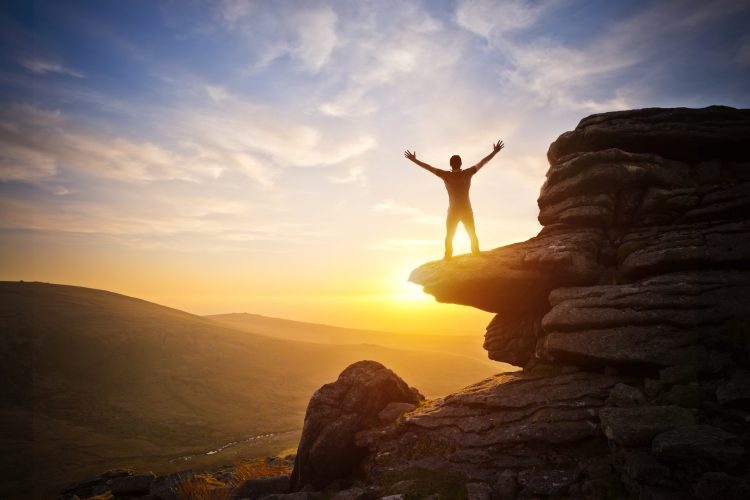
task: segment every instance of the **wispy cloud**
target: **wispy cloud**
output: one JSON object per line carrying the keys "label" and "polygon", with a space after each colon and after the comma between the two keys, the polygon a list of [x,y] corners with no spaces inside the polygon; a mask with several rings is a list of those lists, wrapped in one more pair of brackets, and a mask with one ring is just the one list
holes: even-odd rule
{"label": "wispy cloud", "polygon": [[[485,39],[491,50],[506,62],[500,69],[499,76],[502,92],[517,99],[535,102],[540,106],[552,105],[569,109],[596,111],[621,109],[634,106],[633,90],[627,87],[642,80],[642,76],[625,74],[639,64],[658,58],[659,54],[668,53],[677,45],[684,47],[687,40],[697,37],[712,18],[731,16],[733,12],[748,8],[740,2],[726,1],[710,4],[698,1],[660,2],[598,30],[596,26],[592,26],[593,37],[587,37],[586,43],[575,38],[565,40],[550,29],[542,35],[527,36],[526,31],[540,28],[539,23],[551,12],[565,5],[561,2],[541,3],[521,0],[501,3],[488,0],[460,0],[456,10],[456,21],[460,26]],[[655,77],[659,71],[651,71]]]}
{"label": "wispy cloud", "polygon": [[[384,3],[377,9],[371,9],[370,5],[356,4],[352,20],[341,27],[339,35],[346,50],[336,54],[335,67],[340,70],[331,76],[342,86],[341,90],[321,102],[318,109],[324,115],[340,117],[355,117],[375,113],[387,99],[387,92],[396,87],[402,92],[412,86],[423,86],[425,82],[438,80],[445,69],[451,67],[460,57],[466,41],[452,33],[427,10],[412,2]],[[399,16],[391,16],[391,9],[398,9]],[[451,43],[445,43],[450,37]]]}
{"label": "wispy cloud", "polygon": [[457,23],[461,26],[481,37],[488,39],[505,36],[508,32],[516,32],[527,28],[535,23],[542,13],[554,7],[560,2],[534,2],[522,0],[513,0],[502,2],[491,0],[460,0],[457,5],[455,15]]}
{"label": "wispy cloud", "polygon": [[295,2],[281,1],[263,7],[257,3],[247,0],[224,0],[219,7],[219,17],[227,28],[242,36],[250,49],[256,56],[255,67],[262,67],[283,56],[288,56],[298,62],[302,70],[315,74],[327,63],[338,41],[336,28],[337,16],[333,9],[326,5],[301,5]]}
{"label": "wispy cloud", "polygon": [[80,72],[65,66],[60,62],[53,60],[34,58],[23,58],[18,62],[22,66],[33,73],[40,75],[59,74],[70,76],[77,78],[82,78],[85,76]]}
{"label": "wispy cloud", "polygon": [[0,166],[0,179],[32,182],[45,180],[56,175],[62,167],[83,171],[95,176],[133,182],[172,179],[195,181],[203,166],[192,163],[187,165],[179,155],[151,142],[136,142],[122,137],[106,137],[84,129],[66,119],[60,112],[41,109],[30,106],[9,106],[0,110],[2,121],[0,144],[3,150],[3,157]]}

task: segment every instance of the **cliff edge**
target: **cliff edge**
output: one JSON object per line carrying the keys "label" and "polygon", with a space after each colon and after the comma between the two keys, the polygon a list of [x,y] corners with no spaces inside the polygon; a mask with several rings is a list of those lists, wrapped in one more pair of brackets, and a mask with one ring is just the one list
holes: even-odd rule
{"label": "cliff edge", "polygon": [[[484,345],[490,358],[523,367],[521,371],[497,375],[449,396],[424,403],[387,426],[362,429],[356,436],[358,446],[368,450],[360,468],[360,478],[374,486],[395,474],[417,485],[424,473],[462,479],[464,498],[714,498],[747,498],[750,493],[750,308],[746,306],[750,293],[750,111],[716,106],[700,109],[644,109],[587,116],[573,131],[562,134],[548,149],[550,167],[538,200],[542,230],[535,238],[480,254],[427,263],[414,271],[410,279],[441,301],[471,306],[497,313],[487,328]],[[419,494],[407,489],[406,498],[420,498]]]}

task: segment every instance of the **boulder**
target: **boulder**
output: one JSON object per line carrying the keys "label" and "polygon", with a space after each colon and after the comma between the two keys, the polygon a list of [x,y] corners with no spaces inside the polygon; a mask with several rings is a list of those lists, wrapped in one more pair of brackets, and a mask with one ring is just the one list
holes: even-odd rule
{"label": "boulder", "polygon": [[698,375],[698,371],[696,366],[688,364],[681,365],[677,365],[668,367],[660,370],[659,373],[659,379],[662,383],[669,384],[675,384],[695,381]]}
{"label": "boulder", "polygon": [[643,484],[655,486],[664,486],[670,484],[671,476],[669,468],[661,463],[649,452],[642,449],[624,449],[620,454],[623,475],[632,483]]}
{"label": "boulder", "polygon": [[289,490],[290,484],[290,480],[289,476],[283,475],[273,477],[250,479],[243,482],[233,493],[233,498],[242,499],[248,498],[254,500],[270,494],[280,494],[285,493]]}
{"label": "boulder", "polygon": [[492,500],[492,488],[488,484],[484,483],[473,482],[466,484],[467,500]]}
{"label": "boulder", "polygon": [[640,389],[623,383],[618,383],[610,392],[609,396],[605,402],[607,406],[628,407],[639,406],[645,404],[646,400],[644,395]]}
{"label": "boulder", "polygon": [[625,284],[561,288],[550,293],[550,310],[544,316],[541,323],[544,337],[540,340],[539,351],[542,358],[596,364],[669,366],[674,365],[686,365],[694,368],[705,368],[712,363],[707,346],[718,348],[722,342],[731,342],[732,335],[749,319],[743,298],[750,294],[750,275],[744,272],[712,271],[670,273]]}
{"label": "boulder", "polygon": [[747,478],[736,477],[723,472],[706,472],[700,478],[693,487],[692,492],[698,500],[714,500],[718,498],[725,500],[745,500],[750,497],[750,483]]}
{"label": "boulder", "polygon": [[390,403],[397,402],[415,405],[425,398],[415,389],[411,388],[400,378],[391,371],[375,361],[360,361],[349,366],[343,371],[335,382],[327,384],[317,390],[311,399],[306,412],[303,430],[291,478],[291,489],[297,492],[309,484],[316,488],[322,488],[334,481],[348,478],[355,471],[367,452],[356,444],[354,435],[378,422],[378,414]]}
{"label": "boulder", "polygon": [[180,484],[195,479],[195,474],[190,470],[155,477],[151,483],[149,488],[150,494],[163,500],[177,500],[178,498],[176,492]]}
{"label": "boulder", "polygon": [[494,360],[506,362],[518,366],[524,366],[534,358],[537,340],[541,335],[541,318],[539,313],[531,311],[525,314],[510,314],[506,316],[500,314],[496,315],[487,327],[483,346],[488,352],[488,357]]}
{"label": "boulder", "polygon": [[113,496],[141,496],[149,494],[151,484],[155,477],[155,475],[151,472],[148,473],[124,476],[112,479],[111,488],[110,488]]}
{"label": "boulder", "polygon": [[521,488],[521,496],[526,498],[537,495],[550,496],[561,496],[566,494],[571,485],[578,480],[580,473],[576,468],[562,470],[558,469],[544,470],[527,470],[521,471],[518,475],[518,483]]}
{"label": "boulder", "polygon": [[607,438],[622,446],[631,447],[650,445],[654,437],[661,433],[674,428],[692,424],[696,421],[692,411],[676,406],[639,406],[627,408],[603,408],[599,413],[601,424]]}
{"label": "boulder", "polygon": [[716,390],[716,399],[723,405],[742,403],[747,404],[750,400],[750,372],[740,369],[736,369],[729,379],[720,385]]}
{"label": "boulder", "polygon": [[331,500],[374,500],[378,498],[376,490],[369,488],[350,488],[352,489],[343,490],[336,493],[331,497]]}
{"label": "boulder", "polygon": [[550,145],[547,155],[551,164],[571,153],[615,148],[634,153],[651,153],[667,158],[690,161],[717,160],[739,160],[747,158],[747,140],[750,135],[750,110],[719,106],[712,106],[700,109],[680,108],[651,108],[595,114],[583,119],[573,131],[564,133]]}
{"label": "boulder", "polygon": [[604,448],[604,440],[598,422],[598,411],[615,385],[623,381],[621,377],[567,369],[539,366],[534,370],[499,374],[444,398],[432,401],[405,415],[396,427],[372,434],[367,444],[371,451],[364,468],[373,473],[416,466],[437,470],[446,469],[466,474],[472,482],[494,482],[497,470],[524,467],[550,468],[553,463],[578,461],[577,445],[591,439],[600,440]]}
{"label": "boulder", "polygon": [[493,485],[493,498],[496,500],[513,500],[517,498],[518,489],[517,478],[517,474],[511,470],[507,469],[498,474]]}
{"label": "boulder", "polygon": [[689,425],[676,428],[660,434],[654,438],[652,445],[653,452],[656,456],[670,459],[674,461],[697,462],[704,462],[711,466],[718,466],[728,469],[734,467],[743,456],[745,452],[739,441],[738,436],[708,425]]}

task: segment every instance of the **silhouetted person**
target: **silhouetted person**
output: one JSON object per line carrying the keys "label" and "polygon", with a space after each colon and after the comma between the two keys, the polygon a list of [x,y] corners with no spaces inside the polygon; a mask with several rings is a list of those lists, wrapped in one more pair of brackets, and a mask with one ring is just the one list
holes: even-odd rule
{"label": "silhouetted person", "polygon": [[405,151],[405,157],[425,169],[438,176],[444,181],[449,197],[449,205],[446,222],[445,253],[444,259],[450,259],[453,252],[452,244],[458,223],[462,222],[471,241],[471,250],[475,255],[480,253],[478,241],[476,234],[474,218],[469,196],[469,192],[472,176],[477,172],[504,147],[503,141],[498,141],[493,147],[492,152],[472,167],[461,170],[462,161],[459,155],[455,155],[450,158],[451,171],[438,169],[417,159],[416,152]]}

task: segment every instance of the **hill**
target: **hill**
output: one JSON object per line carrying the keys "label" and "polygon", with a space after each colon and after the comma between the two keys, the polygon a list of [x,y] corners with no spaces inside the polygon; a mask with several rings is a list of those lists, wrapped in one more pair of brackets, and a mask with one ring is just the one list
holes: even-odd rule
{"label": "hill", "polygon": [[408,349],[422,352],[426,351],[464,356],[475,359],[492,367],[493,372],[498,370],[498,364],[488,360],[486,351],[476,342],[476,336],[462,335],[439,335],[409,334],[350,328],[282,319],[247,313],[232,313],[203,316],[224,326],[244,331],[283,339],[326,344],[373,344],[400,349]]}
{"label": "hill", "polygon": [[[485,364],[462,356],[394,349],[373,345],[326,345],[278,339],[229,328],[205,318],[119,294],[78,287],[40,283],[0,282],[0,349],[3,354],[1,395],[7,403],[2,412],[4,458],[0,466],[4,479],[0,496],[46,497],[64,485],[114,467],[131,466],[162,472],[190,467],[212,466],[296,444],[308,399],[319,385],[335,378],[348,364],[363,359],[375,359],[395,370],[428,395],[445,394],[494,371]],[[227,443],[237,443],[215,453]]]}

